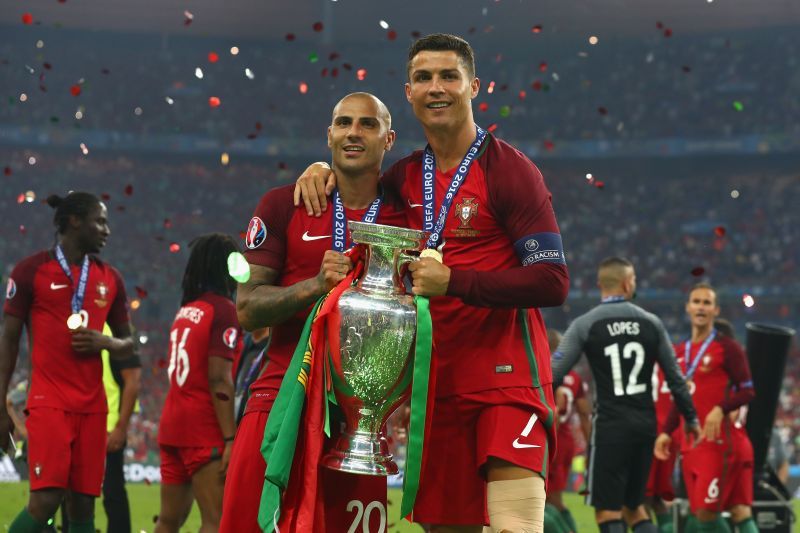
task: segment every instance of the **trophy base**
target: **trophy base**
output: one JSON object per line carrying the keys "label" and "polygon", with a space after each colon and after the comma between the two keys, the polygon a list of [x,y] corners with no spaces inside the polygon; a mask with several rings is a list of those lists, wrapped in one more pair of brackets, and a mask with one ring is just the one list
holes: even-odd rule
{"label": "trophy base", "polygon": [[356,433],[342,435],[337,441],[335,446],[321,461],[322,466],[333,470],[361,475],[383,476],[396,475],[399,471],[397,464],[392,460],[392,456],[388,451],[388,445],[385,438],[379,435],[365,432],[354,432]]}

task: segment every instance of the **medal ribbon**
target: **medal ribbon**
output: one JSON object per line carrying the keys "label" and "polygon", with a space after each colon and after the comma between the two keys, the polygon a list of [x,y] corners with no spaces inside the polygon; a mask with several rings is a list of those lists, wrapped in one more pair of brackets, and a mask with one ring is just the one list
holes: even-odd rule
{"label": "medal ribbon", "polygon": [[430,145],[426,146],[423,158],[422,196],[423,200],[423,230],[431,232],[426,244],[426,248],[435,248],[439,245],[439,241],[446,222],[447,216],[453,200],[464,181],[487,134],[485,130],[476,125],[476,137],[456,171],[442,203],[437,220],[434,225],[435,197],[435,180],[436,170],[435,157]]}
{"label": "medal ribbon", "polygon": [[[333,191],[333,228],[332,249],[339,252],[344,252],[347,244],[346,216],[344,207],[339,194],[338,187]],[[366,210],[361,220],[362,222],[375,223],[379,215],[383,198],[382,189],[379,194]]]}
{"label": "medal ribbon", "polygon": [[[717,332],[714,328],[711,333],[702,344],[695,358],[691,363],[686,375],[686,379],[690,380],[695,372],[702,358],[709,346],[716,336]],[[690,361],[691,339],[688,339],[685,344],[685,356],[687,361]]]}
{"label": "medal ribbon", "polygon": [[55,251],[57,260],[62,270],[73,286],[73,293],[71,305],[72,313],[75,314],[80,312],[82,308],[88,280],[90,262],[88,254],[84,256],[81,268],[80,277],[76,289],[74,280],[72,276],[70,267],[60,245],[56,245]]}

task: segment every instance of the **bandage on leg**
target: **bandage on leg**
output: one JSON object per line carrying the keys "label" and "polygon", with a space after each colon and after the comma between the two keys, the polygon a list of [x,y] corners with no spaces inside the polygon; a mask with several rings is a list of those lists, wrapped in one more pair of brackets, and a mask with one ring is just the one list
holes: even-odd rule
{"label": "bandage on leg", "polygon": [[545,501],[546,497],[544,479],[536,475],[520,479],[492,481],[487,484],[487,508],[492,532],[517,533],[541,533],[543,529]]}

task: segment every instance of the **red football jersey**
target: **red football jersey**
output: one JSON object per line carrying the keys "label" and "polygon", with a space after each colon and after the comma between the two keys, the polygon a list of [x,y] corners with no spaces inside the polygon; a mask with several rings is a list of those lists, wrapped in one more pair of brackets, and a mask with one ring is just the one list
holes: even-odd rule
{"label": "red football jersey", "polygon": [[[73,284],[61,269],[53,251],[41,251],[23,260],[13,269],[8,283],[4,312],[25,321],[30,341],[32,368],[27,408],[50,407],[78,413],[107,413],[107,405],[102,379],[102,361],[99,352],[95,354],[78,353],[71,349],[71,333],[67,326],[67,319],[72,313]],[[92,255],[82,313],[85,327],[102,332],[105,322],[113,327],[129,322],[124,285],[119,271]],[[72,278],[77,282],[80,277],[80,265],[71,265]]]}
{"label": "red football jersey", "polygon": [[585,397],[587,386],[583,381],[578,373],[572,370],[565,376],[562,385],[558,388],[566,391],[567,403],[564,412],[559,411],[558,440],[560,448],[563,440],[567,440],[574,441],[573,426],[571,422],[572,415],[575,413],[574,406],[575,400]]}
{"label": "red football jersey", "polygon": [[[498,272],[522,266],[519,247],[541,255],[526,257],[526,264],[554,260],[553,254],[557,254],[556,262],[564,263],[560,235],[550,201],[550,194],[538,169],[521,153],[490,135],[454,198],[442,233],[444,264],[452,269],[467,272]],[[440,296],[431,299],[430,306],[433,322],[434,350],[433,359],[437,365],[436,395],[443,396],[507,387],[530,386],[538,379],[540,385],[552,384],[550,354],[544,322],[538,309],[529,309],[526,315],[534,357],[529,360],[520,320],[521,311],[512,305],[507,307],[482,307],[466,304],[460,297]],[[393,165],[383,178],[389,187],[396,188],[407,202],[411,228],[423,228],[422,152],[416,152]],[[437,169],[435,181],[435,219],[456,169],[443,173]]]}
{"label": "red football jersey", "polygon": [[224,437],[221,432],[214,409],[209,388],[208,363],[210,357],[220,357],[233,361],[237,352],[241,350],[240,326],[238,322],[234,303],[227,298],[208,291],[195,301],[182,306],[177,313],[170,331],[168,376],[169,388],[161,418],[157,442],[164,445],[201,447],[222,445]]}
{"label": "red football jersey", "polygon": [[[293,202],[293,184],[271,190],[262,197],[256,209],[248,230],[246,257],[249,263],[268,267],[281,273],[276,285],[286,287],[318,275],[324,252],[332,248],[332,206],[320,217],[309,216],[304,207],[294,207]],[[310,311],[310,306],[283,323],[272,327],[267,363],[261,374],[251,386],[246,412],[269,410],[297,345],[307,316]],[[405,211],[391,198],[387,196],[382,205],[377,222],[384,225],[407,226]],[[367,209],[356,210],[344,209],[347,220],[361,221]]]}

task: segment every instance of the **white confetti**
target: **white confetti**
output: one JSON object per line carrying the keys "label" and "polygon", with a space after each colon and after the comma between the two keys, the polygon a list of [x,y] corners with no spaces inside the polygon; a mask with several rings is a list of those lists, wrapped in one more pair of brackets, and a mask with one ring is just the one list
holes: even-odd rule
{"label": "white confetti", "polygon": [[248,79],[253,80],[255,76],[254,77],[254,72],[249,68],[245,68],[245,74]]}
{"label": "white confetti", "polygon": [[380,27],[384,29],[388,29],[389,27],[389,23],[384,20],[380,20],[379,23]]}
{"label": "white confetti", "polygon": [[200,67],[196,67],[195,72],[195,77],[202,80],[204,75],[202,70]]}

